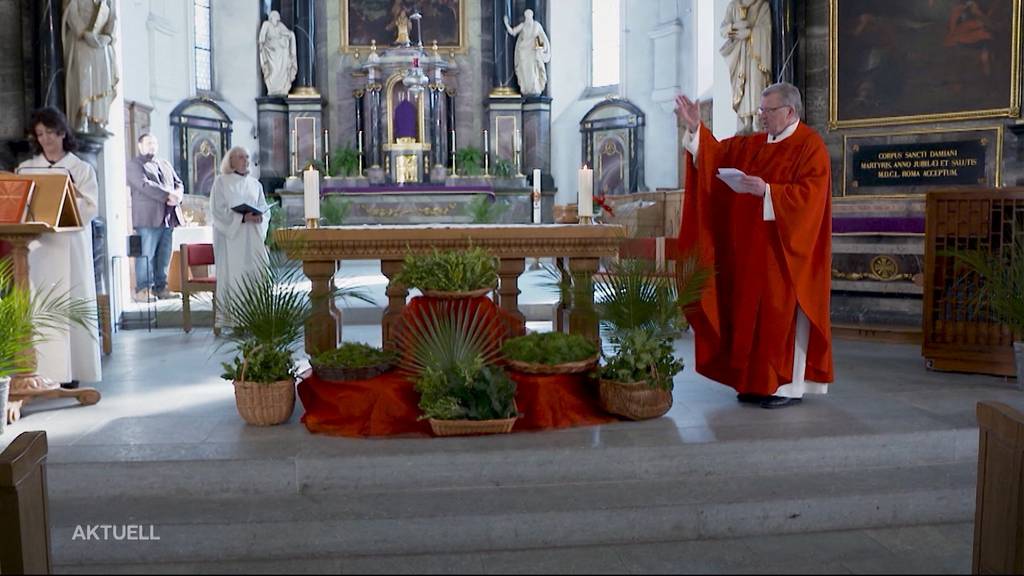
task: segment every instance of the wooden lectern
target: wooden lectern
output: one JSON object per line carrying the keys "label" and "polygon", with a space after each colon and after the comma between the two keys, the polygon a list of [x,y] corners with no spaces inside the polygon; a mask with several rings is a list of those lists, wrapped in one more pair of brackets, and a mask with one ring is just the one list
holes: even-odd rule
{"label": "wooden lectern", "polygon": [[[70,177],[64,174],[43,173],[33,174],[16,174],[0,172],[0,182],[33,182],[34,186],[27,213],[22,223],[0,223],[0,240],[10,244],[15,284],[26,289],[30,289],[29,272],[29,244],[43,234],[58,233],[69,233],[81,231],[81,220],[75,199],[76,192]],[[12,422],[19,418],[21,406],[34,399],[74,397],[83,405],[97,404],[101,397],[100,392],[92,388],[69,390],[62,389],[58,383],[32,373],[12,377],[9,398],[7,421]],[[26,352],[31,355],[33,370],[35,366],[35,349]]]}

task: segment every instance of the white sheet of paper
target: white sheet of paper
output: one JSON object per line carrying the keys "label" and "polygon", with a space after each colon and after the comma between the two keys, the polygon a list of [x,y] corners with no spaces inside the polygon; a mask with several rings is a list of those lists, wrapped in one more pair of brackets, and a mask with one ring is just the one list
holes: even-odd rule
{"label": "white sheet of paper", "polygon": [[717,177],[721,180],[733,190],[738,192],[737,188],[740,184],[741,179],[746,175],[743,171],[733,168],[720,168],[718,172]]}

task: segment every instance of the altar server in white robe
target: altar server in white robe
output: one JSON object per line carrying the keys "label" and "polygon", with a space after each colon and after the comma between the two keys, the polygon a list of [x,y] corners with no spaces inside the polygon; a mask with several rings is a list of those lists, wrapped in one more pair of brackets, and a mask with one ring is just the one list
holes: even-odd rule
{"label": "altar server in white robe", "polygon": [[224,315],[224,299],[238,280],[246,274],[265,265],[268,259],[265,243],[269,222],[269,215],[240,214],[232,208],[245,204],[265,211],[267,204],[263,188],[259,181],[250,176],[250,154],[245,148],[239,146],[231,149],[222,161],[221,173],[213,183],[210,200],[210,210],[213,217],[215,270],[216,268],[218,306],[221,313],[217,320],[219,326],[231,326],[231,320]]}
{"label": "altar server in white robe", "polygon": [[[95,302],[96,294],[91,221],[98,215],[98,181],[94,168],[71,152],[77,146],[63,113],[53,108],[43,108],[34,113],[31,120],[35,156],[19,165],[17,171],[23,174],[54,172],[70,175],[77,191],[77,205],[81,219],[82,231],[43,234],[29,249],[30,281],[33,289],[46,291],[55,286],[57,295],[69,292],[71,297]],[[93,383],[101,380],[100,343],[94,331],[72,324],[67,331],[45,334],[46,341],[37,346],[37,374],[72,387],[79,381]]]}

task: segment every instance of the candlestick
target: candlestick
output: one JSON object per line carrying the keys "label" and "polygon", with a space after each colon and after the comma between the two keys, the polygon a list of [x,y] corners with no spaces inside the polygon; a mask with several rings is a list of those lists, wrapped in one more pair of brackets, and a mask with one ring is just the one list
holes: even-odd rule
{"label": "candlestick", "polygon": [[593,170],[584,165],[584,167],[580,169],[578,179],[578,201],[577,205],[579,224],[593,224]]}
{"label": "candlestick", "polygon": [[329,131],[325,127],[324,132],[323,142],[324,148],[324,160],[325,170],[326,174],[331,175],[330,160],[330,148]]}
{"label": "candlestick", "polygon": [[451,131],[451,156],[452,172],[452,176],[457,175],[456,156],[456,132],[453,128]]}
{"label": "candlestick", "polygon": [[533,184],[532,201],[533,215],[532,222],[540,224],[542,219],[541,212],[541,169],[533,169]]}
{"label": "candlestick", "polygon": [[357,176],[362,176],[364,167],[364,158],[363,135],[363,131],[359,130],[357,134],[357,141],[358,161],[359,159],[358,168],[358,172]]}
{"label": "candlestick", "polygon": [[297,154],[298,150],[297,137],[297,131],[293,127],[292,132],[292,144],[291,148],[292,166],[292,174],[294,175],[298,173],[299,171],[297,163]]}
{"label": "candlestick", "polygon": [[317,227],[320,217],[320,187],[319,172],[311,166],[304,173],[304,200],[305,216],[307,223],[307,227]]}
{"label": "candlestick", "polygon": [[485,168],[485,175],[489,175],[489,151],[488,130],[484,129],[483,132],[483,152]]}

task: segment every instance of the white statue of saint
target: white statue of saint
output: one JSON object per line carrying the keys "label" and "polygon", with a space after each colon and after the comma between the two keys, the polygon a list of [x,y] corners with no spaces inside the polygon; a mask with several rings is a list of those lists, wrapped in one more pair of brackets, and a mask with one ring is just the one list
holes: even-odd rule
{"label": "white statue of saint", "polygon": [[772,29],[770,7],[768,0],[731,0],[719,31],[726,40],[719,52],[727,61],[730,72],[732,91],[732,104],[739,121],[737,134],[752,133],[763,90],[772,84],[771,43]]}
{"label": "white statue of saint", "polygon": [[261,69],[269,96],[287,95],[297,74],[296,40],[294,33],[281,22],[279,12],[275,10],[270,12],[268,19],[262,24],[259,34],[259,52]]}
{"label": "white statue of saint", "polygon": [[119,80],[115,58],[114,41],[116,26],[115,0],[65,0],[63,11],[62,36],[66,74],[66,107],[68,120],[73,131],[84,133],[109,134],[105,129],[108,123],[110,107],[115,97]]}
{"label": "white statue of saint", "polygon": [[545,65],[551,58],[551,53],[549,41],[541,24],[533,19],[534,14],[532,10],[527,9],[524,13],[524,21],[514,28],[510,27],[508,16],[503,19],[508,35],[517,36],[515,51],[515,70],[522,95],[533,96],[542,94],[546,86],[547,76]]}

